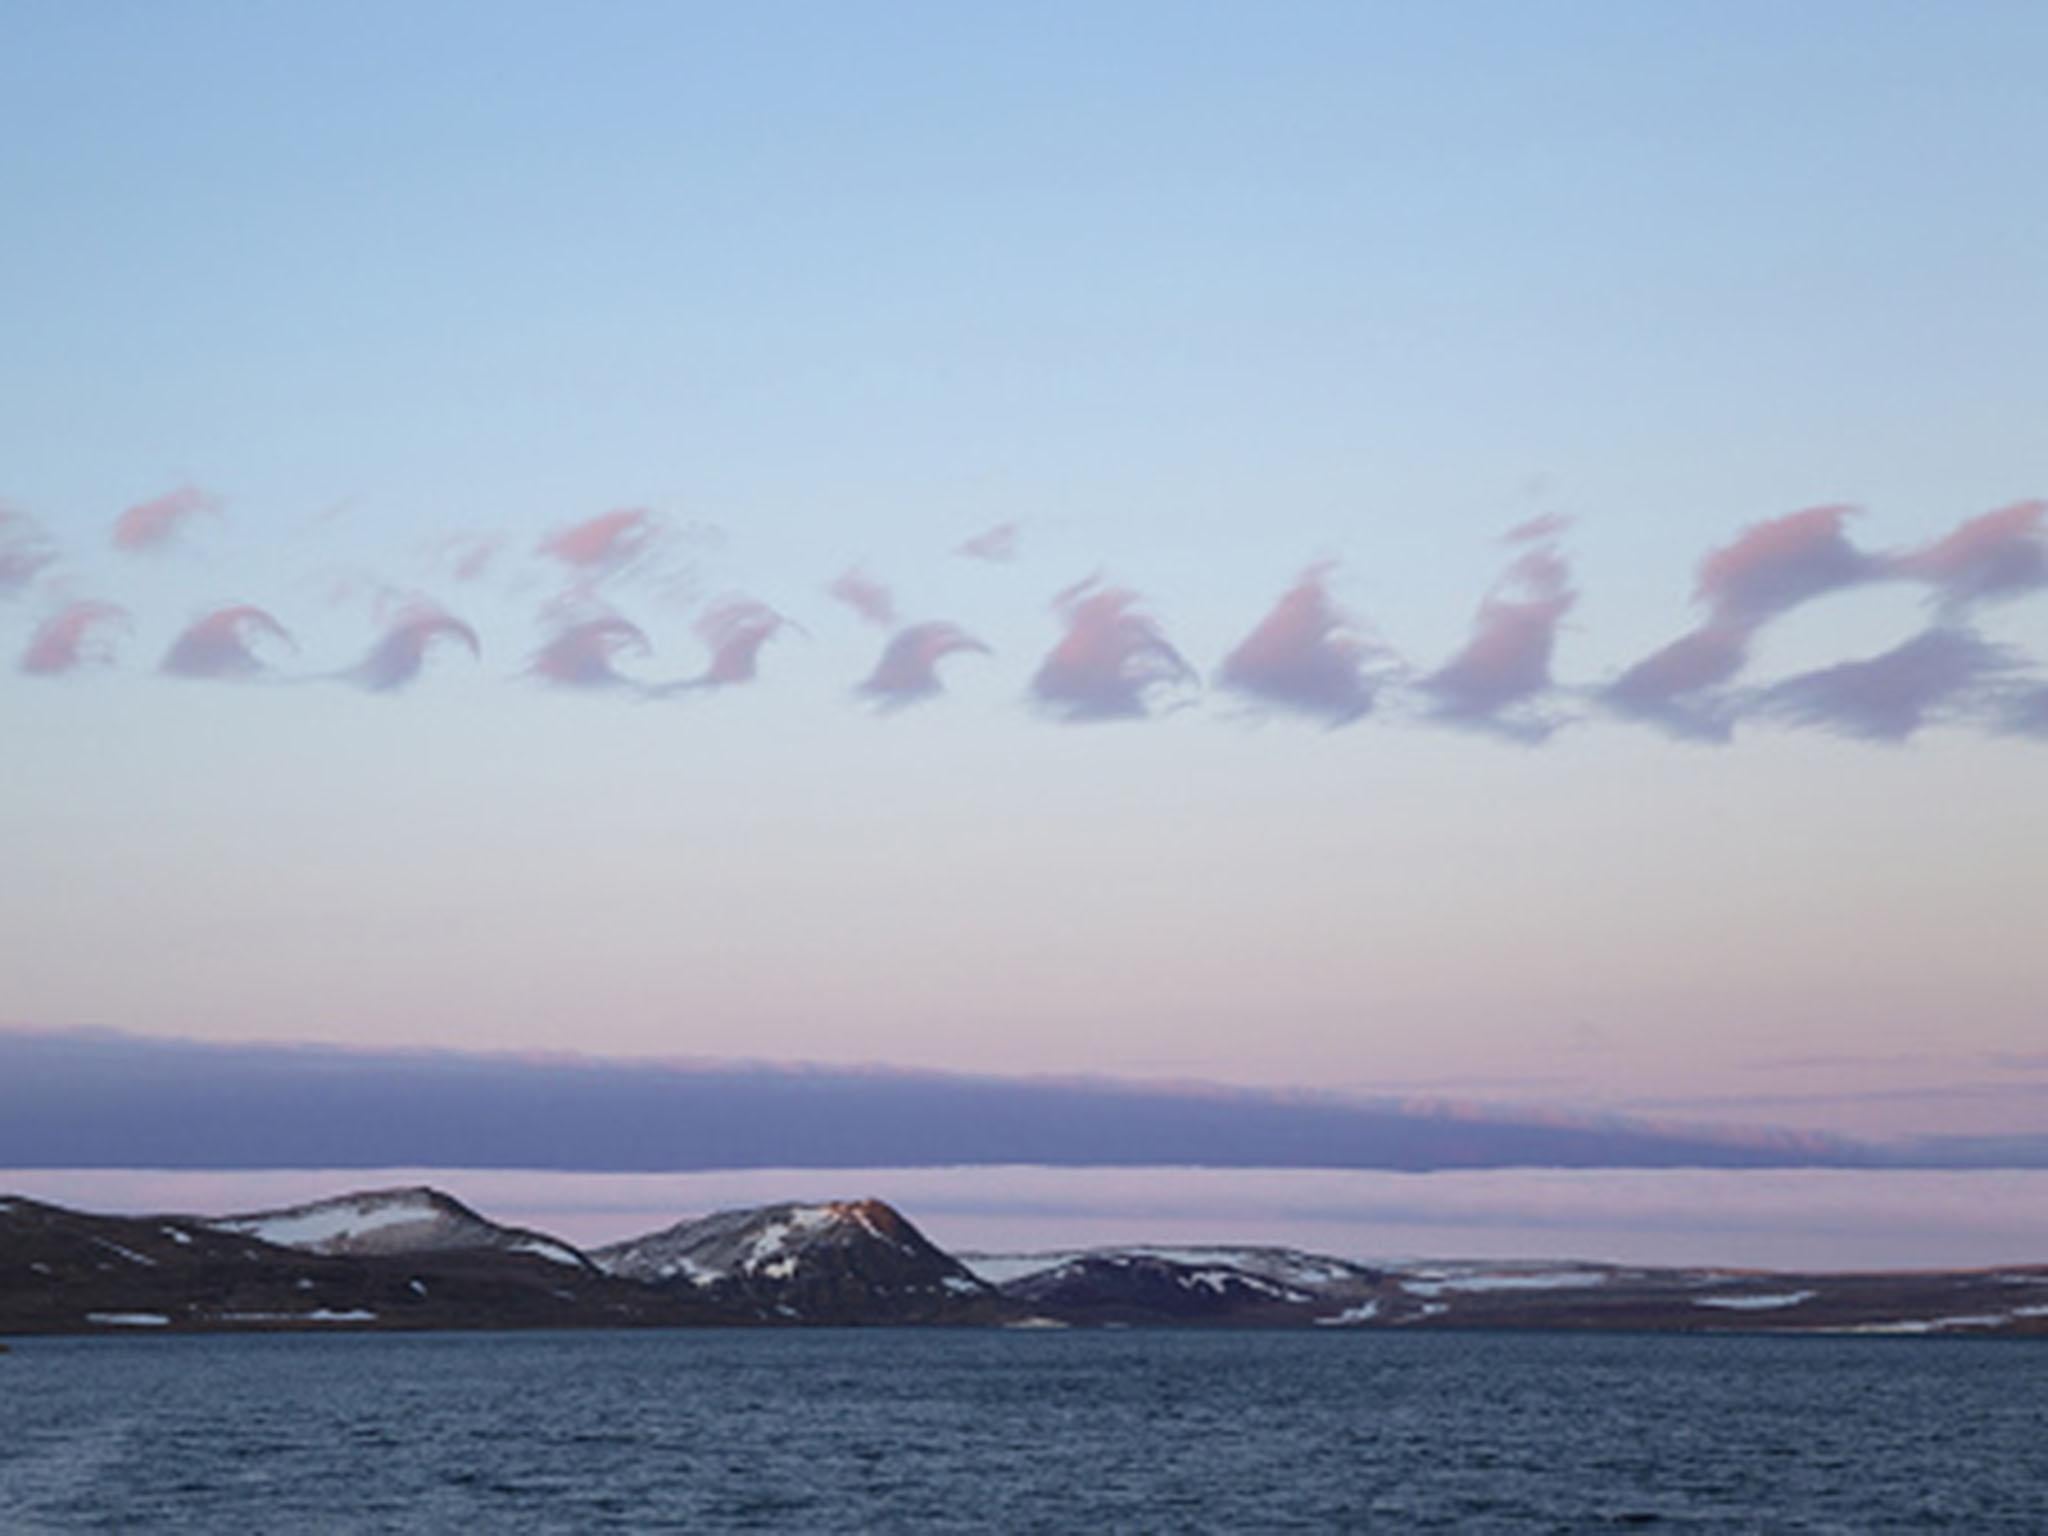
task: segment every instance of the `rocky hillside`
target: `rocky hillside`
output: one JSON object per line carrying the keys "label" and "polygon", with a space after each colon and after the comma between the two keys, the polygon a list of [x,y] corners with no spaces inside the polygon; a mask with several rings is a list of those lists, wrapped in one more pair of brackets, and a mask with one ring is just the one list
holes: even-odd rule
{"label": "rocky hillside", "polygon": [[275,1245],[323,1254],[370,1255],[418,1254],[486,1250],[532,1255],[573,1269],[596,1271],[590,1259],[571,1245],[539,1232],[495,1224],[446,1193],[424,1187],[408,1187],[350,1194],[288,1208],[205,1221],[214,1230],[250,1236]]}
{"label": "rocky hillside", "polygon": [[48,1333],[654,1326],[937,1324],[1131,1326],[1599,1329],[1977,1335],[2048,1334],[2048,1266],[1922,1273],[1796,1274],[1539,1262],[1463,1262],[1370,1266],[1284,1248],[1146,1247],[953,1258],[879,1200],[781,1205],[716,1213],[586,1254],[547,1235],[497,1224],[437,1190],[407,1189],[356,1193],[285,1210],[228,1218],[97,1216],[21,1198],[0,1198],[0,1336]]}
{"label": "rocky hillside", "polygon": [[1007,1310],[999,1292],[930,1241],[893,1207],[875,1199],[817,1204],[786,1204],[716,1213],[595,1251],[593,1258],[607,1273],[752,1313],[762,1319],[841,1324],[991,1322],[1001,1320]]}
{"label": "rocky hillside", "polygon": [[118,1331],[208,1331],[295,1328],[495,1328],[673,1325],[731,1320],[705,1303],[619,1280],[539,1254],[483,1246],[412,1253],[320,1253],[280,1245],[192,1218],[99,1216],[12,1197],[0,1200],[0,1335]]}

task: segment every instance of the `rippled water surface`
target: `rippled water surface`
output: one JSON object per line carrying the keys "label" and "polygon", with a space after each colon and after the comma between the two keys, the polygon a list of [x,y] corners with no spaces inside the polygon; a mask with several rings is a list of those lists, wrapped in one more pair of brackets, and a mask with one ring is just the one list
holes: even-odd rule
{"label": "rippled water surface", "polygon": [[2048,1531],[2048,1345],[2017,1341],[1357,1333],[1329,1334],[870,1331],[24,1340],[0,1361],[0,1530],[230,1531],[822,1530],[1497,1530]]}

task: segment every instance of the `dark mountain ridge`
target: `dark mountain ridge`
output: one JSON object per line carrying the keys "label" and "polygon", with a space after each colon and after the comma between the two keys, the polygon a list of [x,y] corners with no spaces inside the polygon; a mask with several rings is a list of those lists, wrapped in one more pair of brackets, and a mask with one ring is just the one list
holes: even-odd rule
{"label": "dark mountain ridge", "polygon": [[1366,1264],[1281,1248],[1135,1246],[1028,1255],[950,1255],[881,1200],[792,1203],[714,1213],[587,1253],[544,1233],[499,1225],[438,1190],[414,1188],[361,1192],[273,1211],[218,1218],[94,1215],[19,1197],[0,1198],[0,1335],[173,1331],[904,1325],[1521,1328],[2001,1335],[2048,1334],[2048,1266],[1920,1273],[1798,1274],[1544,1262]]}

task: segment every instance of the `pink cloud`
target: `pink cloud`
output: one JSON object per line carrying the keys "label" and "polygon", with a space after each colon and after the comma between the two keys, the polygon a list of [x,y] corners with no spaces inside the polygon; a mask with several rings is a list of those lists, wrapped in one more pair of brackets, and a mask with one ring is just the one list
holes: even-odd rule
{"label": "pink cloud", "polygon": [[111,662],[113,653],[105,631],[127,625],[127,610],[108,602],[76,600],[45,620],[35,631],[18,665],[23,673],[39,676],[56,676],[69,673],[83,666]]}
{"label": "pink cloud", "polygon": [[1502,537],[1502,542],[1510,544],[1531,543],[1547,541],[1562,535],[1572,524],[1572,518],[1566,514],[1549,513],[1537,516],[1512,527]]}
{"label": "pink cloud", "polygon": [[705,673],[690,684],[699,687],[729,686],[752,681],[757,674],[758,656],[764,645],[789,622],[767,605],[746,597],[731,597],[714,604],[697,623],[697,632],[713,653]]}
{"label": "pink cloud", "polygon": [[402,689],[415,680],[423,669],[427,652],[438,640],[450,640],[465,646],[475,658],[481,659],[481,643],[474,629],[431,603],[415,600],[402,606],[389,622],[384,634],[349,675],[370,691],[390,692]]}
{"label": "pink cloud", "polygon": [[894,708],[934,695],[943,689],[936,670],[939,662],[950,655],[966,652],[989,653],[989,647],[953,623],[929,622],[908,626],[891,637],[873,672],[857,689],[884,708]]}
{"label": "pink cloud", "polygon": [[1036,699],[1070,722],[1146,717],[1151,696],[1156,690],[1196,680],[1193,672],[1152,618],[1137,611],[1138,594],[1126,589],[1100,586],[1095,577],[1059,593],[1052,606],[1065,620],[1066,632],[1035,673],[1031,686]]}
{"label": "pink cloud", "polygon": [[246,604],[217,609],[196,621],[177,637],[164,657],[159,669],[167,674],[191,678],[236,679],[253,678],[268,669],[253,646],[266,638],[291,646],[291,634],[266,610]]}
{"label": "pink cloud", "polygon": [[1541,741],[1556,728],[1556,722],[1525,715],[1517,719],[1505,712],[1537,698],[1551,688],[1550,664],[1560,623],[1576,601],[1567,564],[1553,548],[1541,546],[1528,549],[1514,561],[1478,610],[1471,638],[1458,654],[1419,684],[1434,700],[1439,718],[1489,728],[1526,741]]}
{"label": "pink cloud", "polygon": [[465,582],[476,580],[483,576],[502,550],[505,542],[501,535],[466,533],[451,535],[441,541],[435,552],[436,563],[444,562],[455,580]]}
{"label": "pink cloud", "polygon": [[965,557],[996,563],[1006,563],[1015,559],[1019,551],[1020,529],[1016,523],[1007,521],[998,524],[956,545],[955,553]]}
{"label": "pink cloud", "polygon": [[1868,740],[1903,741],[2010,664],[2003,653],[1966,629],[1935,627],[1876,657],[1837,664],[1795,676],[1766,690],[1760,707],[1789,721]]}
{"label": "pink cloud", "polygon": [[1894,558],[1893,568],[1902,575],[1932,584],[1946,603],[1956,605],[2048,587],[2048,502],[2027,501],[1965,520],[1941,540]]}
{"label": "pink cloud", "polygon": [[1751,525],[1729,544],[1708,554],[1699,566],[1695,596],[1723,620],[1755,623],[1782,613],[1814,597],[1883,575],[1884,562],[1861,551],[1848,540],[1842,528],[1855,509],[1842,506],[1821,506]]}
{"label": "pink cloud", "polygon": [[827,589],[830,595],[845,604],[865,620],[879,627],[890,628],[894,626],[896,618],[892,595],[887,587],[855,569],[849,569],[833,581]]}
{"label": "pink cloud", "polygon": [[204,490],[188,485],[129,507],[121,513],[114,525],[112,541],[116,548],[131,552],[160,548],[172,541],[194,517],[220,512],[223,504],[220,498]]}
{"label": "pink cloud", "polygon": [[0,597],[10,596],[27,588],[58,557],[38,527],[27,515],[4,505],[0,505]]}
{"label": "pink cloud", "polygon": [[595,689],[634,684],[615,669],[614,659],[623,654],[648,655],[653,650],[646,636],[636,625],[614,614],[601,613],[562,622],[551,637],[530,658],[528,673],[558,687]]}
{"label": "pink cloud", "polygon": [[649,510],[629,507],[604,513],[555,531],[540,542],[539,551],[578,571],[594,575],[618,569],[647,553],[660,531],[659,519]]}
{"label": "pink cloud", "polygon": [[1709,621],[1631,666],[1601,693],[1603,701],[1620,713],[1658,725],[1676,735],[1699,740],[1726,741],[1732,736],[1734,716],[1733,702],[1706,692],[1735,678],[1747,663],[1753,627],[1745,624]]}
{"label": "pink cloud", "polygon": [[1377,683],[1365,674],[1364,662],[1380,650],[1356,632],[1328,595],[1326,578],[1333,565],[1325,562],[1310,568],[1223,662],[1216,676],[1222,685],[1266,703],[1326,718],[1336,726],[1364,716],[1372,708]]}

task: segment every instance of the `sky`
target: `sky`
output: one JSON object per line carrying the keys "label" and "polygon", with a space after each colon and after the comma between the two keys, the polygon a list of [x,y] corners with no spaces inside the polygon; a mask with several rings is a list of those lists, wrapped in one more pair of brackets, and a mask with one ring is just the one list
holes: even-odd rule
{"label": "sky", "polygon": [[2048,1135],[2043,769],[2048,769],[2048,208],[2030,186],[2048,15],[2024,4],[832,6],[22,4],[0,31],[0,1023],[159,1040],[871,1069],[1413,1098],[1869,1138]]}

